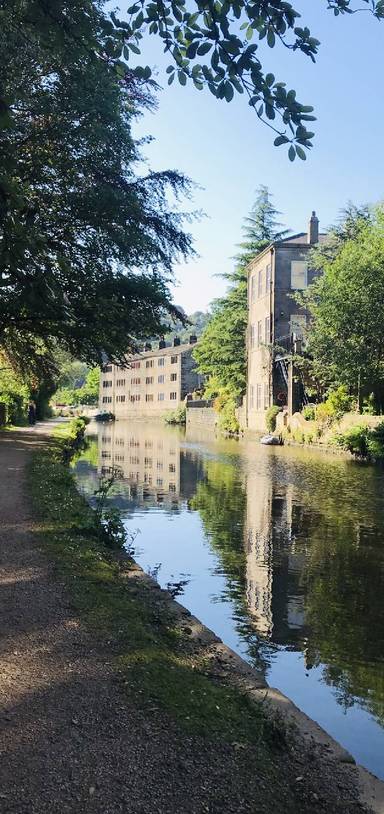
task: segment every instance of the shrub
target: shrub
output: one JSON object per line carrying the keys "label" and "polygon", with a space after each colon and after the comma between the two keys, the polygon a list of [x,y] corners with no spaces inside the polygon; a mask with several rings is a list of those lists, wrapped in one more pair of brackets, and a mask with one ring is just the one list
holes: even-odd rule
{"label": "shrub", "polygon": [[281,409],[278,405],[273,405],[268,408],[265,414],[265,421],[268,432],[274,432],[276,428],[276,420],[277,416]]}
{"label": "shrub", "polygon": [[320,424],[324,426],[331,425],[336,416],[333,407],[326,401],[317,405],[315,409],[315,418]]}
{"label": "shrub", "polygon": [[167,412],[164,416],[164,420],[167,424],[178,425],[186,425],[186,406],[181,406],[173,410]]}
{"label": "shrub", "polygon": [[368,454],[370,458],[376,461],[384,461],[384,422],[380,422],[375,429],[369,431],[367,440]]}
{"label": "shrub", "polygon": [[338,445],[347,450],[357,457],[364,458],[368,457],[368,438],[369,428],[360,425],[351,428],[342,434],[338,434],[335,438],[335,441]]}
{"label": "shrub", "polygon": [[310,421],[314,421],[316,416],[315,411],[316,409],[314,405],[306,405],[302,410],[302,414],[305,420]]}
{"label": "shrub", "polygon": [[327,399],[327,402],[333,410],[336,418],[341,418],[343,414],[351,410],[353,402],[353,398],[349,394],[347,389],[345,385],[341,385],[335,390],[330,392]]}

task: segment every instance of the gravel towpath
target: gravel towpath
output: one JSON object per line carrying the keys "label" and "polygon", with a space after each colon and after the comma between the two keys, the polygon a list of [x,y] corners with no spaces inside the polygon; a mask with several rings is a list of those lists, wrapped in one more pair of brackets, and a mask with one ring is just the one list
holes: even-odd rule
{"label": "gravel towpath", "polygon": [[[0,814],[176,814],[227,814],[243,812],[278,814],[309,812],[362,812],[348,774],[331,766],[326,771],[297,754],[277,756],[273,769],[274,783],[270,783],[271,772],[255,771],[251,755],[228,744],[214,744],[202,739],[185,736],[164,716],[151,717],[129,703],[122,693],[109,661],[107,648],[101,653],[74,613],[64,587],[56,578],[52,566],[39,549],[25,489],[25,465],[31,452],[45,442],[44,434],[51,432],[51,423],[34,429],[0,434],[0,503],[1,521],[0,556]],[[311,771],[310,796],[305,796],[295,778]]]}

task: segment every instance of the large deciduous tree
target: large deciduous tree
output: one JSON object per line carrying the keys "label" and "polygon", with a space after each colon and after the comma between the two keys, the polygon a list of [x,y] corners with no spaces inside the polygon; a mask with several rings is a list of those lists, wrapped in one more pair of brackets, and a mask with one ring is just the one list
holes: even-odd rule
{"label": "large deciduous tree", "polygon": [[236,264],[233,272],[225,276],[229,283],[229,289],[226,295],[213,303],[212,316],[194,352],[199,369],[208,378],[207,395],[218,397],[218,405],[225,429],[234,429],[236,424],[234,417],[234,411],[237,399],[245,393],[246,383],[247,275],[247,267],[249,262],[271,242],[282,239],[287,233],[276,219],[279,213],[273,205],[271,194],[266,186],[260,186],[257,191],[255,202],[249,215],[245,220],[243,230],[244,240],[238,245],[240,250],[234,259]]}
{"label": "large deciduous tree", "polygon": [[304,295],[303,300],[311,315],[311,320],[308,337],[308,352],[312,359],[311,366],[313,375],[327,388],[343,384],[360,399],[373,391],[378,406],[384,408],[384,332],[383,313],[384,291],[384,208],[380,206],[370,214],[367,209],[351,211],[329,244],[314,255],[314,262],[323,272]]}
{"label": "large deciduous tree", "polygon": [[131,134],[132,116],[145,104],[152,104],[139,78],[129,71],[119,72],[115,63],[109,64],[109,32],[115,29],[101,12],[101,3],[84,0],[10,0],[0,3],[0,195],[0,343],[12,365],[49,367],[52,357],[48,350],[58,345],[93,365],[101,361],[103,352],[118,362],[139,338],[163,332],[175,310],[170,303],[169,285],[174,261],[191,253],[191,238],[182,231],[182,217],[169,202],[169,193],[189,192],[189,181],[175,171],[135,173],[140,156]]}

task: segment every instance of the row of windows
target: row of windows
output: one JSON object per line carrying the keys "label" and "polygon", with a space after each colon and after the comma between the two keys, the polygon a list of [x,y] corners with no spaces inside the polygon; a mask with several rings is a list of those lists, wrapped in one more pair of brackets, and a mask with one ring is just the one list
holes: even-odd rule
{"label": "row of windows", "polygon": [[[256,298],[260,298],[269,292],[271,283],[271,266],[269,263],[265,269],[259,270],[257,274],[253,274],[250,281],[250,299],[252,303],[255,302]],[[291,262],[291,266],[290,285],[291,289],[298,290],[306,288],[308,284],[308,265],[306,261],[296,260]]]}
{"label": "row of windows", "polygon": [[[264,320],[260,320],[255,324],[250,325],[250,344],[251,348],[260,347],[262,344],[269,345],[271,340],[270,333],[270,317],[268,316]],[[264,329],[264,336],[263,333],[263,327]]]}
{"label": "row of windows", "polygon": [[125,395],[117,395],[116,398],[116,403],[121,403],[125,402],[126,398]]}
{"label": "row of windows", "polygon": [[112,403],[112,396],[104,396],[102,399],[102,403]]}
{"label": "row of windows", "polygon": [[[155,359],[147,359],[145,364],[146,368],[150,368],[154,367],[155,361]],[[159,357],[157,361],[157,365],[160,367],[164,367],[165,363],[165,357]],[[170,359],[170,363],[175,365],[178,361],[178,355],[171,355]],[[140,367],[140,363],[138,363],[139,365]]]}
{"label": "row of windows", "polygon": [[261,384],[251,385],[249,395],[249,408],[258,410],[267,409],[269,406],[269,384],[264,382],[264,386]]}
{"label": "row of windows", "polygon": [[111,381],[113,380],[105,380],[107,381],[103,381],[103,388],[108,388],[112,387],[113,382]]}
{"label": "row of windows", "polygon": [[271,264],[268,264],[265,269],[259,270],[257,276],[256,274],[252,275],[250,283],[250,294],[251,302],[254,302],[256,298],[256,289],[257,291],[257,297],[260,298],[269,292],[271,283]]}
{"label": "row of windows", "polygon": [[116,382],[116,386],[120,387],[120,386],[124,387],[126,383],[126,379],[117,379]]}
{"label": "row of windows", "polygon": [[[151,458],[145,457],[144,460],[144,467],[148,469],[153,467],[153,459]],[[176,471],[176,466],[173,462],[168,465],[168,469],[170,473],[175,473]],[[157,469],[163,469],[163,463],[158,461],[157,464]]]}
{"label": "row of windows", "polygon": [[[131,385],[141,385],[141,377],[135,377],[131,379]],[[165,383],[166,379],[165,374],[160,374],[157,378],[157,382],[161,384]],[[153,384],[154,380],[154,376],[148,376],[144,379],[146,384]],[[172,373],[170,376],[170,381],[177,381],[177,373]],[[125,379],[124,382],[125,385]]]}

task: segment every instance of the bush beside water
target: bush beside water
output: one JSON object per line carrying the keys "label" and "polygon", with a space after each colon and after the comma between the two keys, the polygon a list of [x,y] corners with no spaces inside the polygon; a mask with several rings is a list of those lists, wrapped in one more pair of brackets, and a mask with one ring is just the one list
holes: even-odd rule
{"label": "bush beside water", "polygon": [[382,422],[375,428],[371,428],[361,425],[353,427],[345,432],[337,434],[334,439],[334,443],[347,450],[357,457],[369,461],[384,462],[384,422]]}
{"label": "bush beside water", "polygon": [[276,420],[277,416],[281,410],[280,406],[273,405],[268,408],[265,414],[265,421],[267,429],[271,433],[275,431],[276,427]]}

